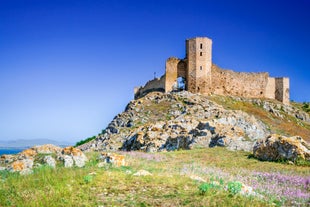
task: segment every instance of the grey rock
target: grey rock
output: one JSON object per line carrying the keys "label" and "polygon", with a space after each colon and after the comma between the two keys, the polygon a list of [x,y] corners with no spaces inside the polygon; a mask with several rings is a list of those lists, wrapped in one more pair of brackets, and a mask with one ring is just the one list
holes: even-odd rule
{"label": "grey rock", "polygon": [[69,168],[73,167],[74,162],[73,161],[72,157],[68,155],[65,155],[63,158],[64,163],[64,167]]}
{"label": "grey rock", "polygon": [[126,126],[127,127],[133,127],[134,126],[134,122],[132,120],[128,122]]}
{"label": "grey rock", "polygon": [[32,168],[34,163],[33,159],[26,159],[22,160],[24,164],[25,168],[33,169]]}
{"label": "grey rock", "polygon": [[77,167],[84,167],[86,162],[87,162],[87,157],[83,154],[79,156],[73,156],[73,158],[74,162]]}
{"label": "grey rock", "polygon": [[56,166],[56,161],[55,160],[52,156],[48,155],[50,156],[45,156],[44,159],[44,161],[47,165],[52,167],[53,168],[57,167]]}
{"label": "grey rock", "polygon": [[119,133],[119,129],[113,126],[110,126],[106,129],[107,133],[114,134],[115,134]]}

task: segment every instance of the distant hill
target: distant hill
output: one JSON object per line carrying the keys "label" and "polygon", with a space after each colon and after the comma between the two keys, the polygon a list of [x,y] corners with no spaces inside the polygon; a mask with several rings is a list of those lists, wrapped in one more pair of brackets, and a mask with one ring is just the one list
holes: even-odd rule
{"label": "distant hill", "polygon": [[21,148],[29,148],[36,145],[51,144],[63,147],[63,146],[74,145],[72,144],[74,143],[57,141],[49,139],[18,139],[18,140],[0,141],[0,148]]}

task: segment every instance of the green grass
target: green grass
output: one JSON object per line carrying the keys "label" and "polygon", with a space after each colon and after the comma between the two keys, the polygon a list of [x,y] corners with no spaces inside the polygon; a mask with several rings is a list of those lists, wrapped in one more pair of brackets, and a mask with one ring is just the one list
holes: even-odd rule
{"label": "green grass", "polygon": [[[33,175],[21,176],[15,173],[0,172],[0,206],[125,206],[264,206],[275,205],[280,201],[267,197],[262,198],[241,195],[236,193],[239,189],[235,179],[238,175],[258,170],[264,172],[279,172],[299,176],[306,176],[309,171],[309,167],[294,166],[282,163],[262,162],[255,159],[249,159],[249,153],[229,151],[223,148],[215,148],[211,149],[199,149],[188,151],[180,151],[149,154],[138,152],[125,153],[128,166],[122,167],[115,167],[108,165],[103,168],[98,168],[96,159],[98,153],[87,154],[91,161],[83,168],[74,168],[70,169],[61,167],[55,169],[45,166],[35,169]],[[195,175],[209,181],[213,179],[220,179],[224,182],[223,186],[231,182],[230,192],[221,187],[207,190],[202,194],[200,189],[201,183],[191,179],[189,175]],[[147,170],[154,175],[145,177],[133,176],[134,173],[142,169]],[[207,183],[204,188],[208,188]]]}
{"label": "green grass", "polygon": [[310,103],[308,102],[299,103],[297,102],[292,101],[291,104],[295,107],[306,112],[310,115]]}

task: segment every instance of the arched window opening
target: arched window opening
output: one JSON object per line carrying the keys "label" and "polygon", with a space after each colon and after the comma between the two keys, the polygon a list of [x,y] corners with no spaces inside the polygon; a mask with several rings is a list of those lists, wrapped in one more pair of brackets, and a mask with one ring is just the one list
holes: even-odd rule
{"label": "arched window opening", "polygon": [[185,88],[186,82],[184,77],[181,77],[177,78],[177,86],[178,90],[185,90]]}

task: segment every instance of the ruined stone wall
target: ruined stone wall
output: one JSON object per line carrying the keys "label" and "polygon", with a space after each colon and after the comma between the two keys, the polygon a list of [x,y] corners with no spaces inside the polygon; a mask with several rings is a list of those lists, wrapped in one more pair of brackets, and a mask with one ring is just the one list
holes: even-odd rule
{"label": "ruined stone wall", "polygon": [[211,85],[211,75],[212,53],[212,40],[208,38],[202,37],[195,38],[186,40],[187,75],[187,90],[193,93],[199,93],[206,94],[210,93]]}
{"label": "ruined stone wall", "polygon": [[160,91],[164,92],[165,90],[165,76],[160,77],[162,78],[156,78],[152,80],[148,81],[144,87],[139,87],[134,89],[134,93],[135,99],[139,98],[150,92],[155,91]]}
{"label": "ruined stone wall", "polygon": [[175,84],[178,77],[178,64],[179,64],[181,60],[177,58],[173,57],[172,57],[166,60],[166,67],[165,82],[164,89],[165,87],[165,92],[169,92],[173,90],[174,84]]}
{"label": "ruined stone wall", "polygon": [[289,78],[285,78],[281,77],[283,78],[275,78],[275,99],[279,101],[283,102],[283,103],[288,105],[290,103],[289,96]]}
{"label": "ruined stone wall", "polygon": [[275,78],[273,78],[269,77],[267,83],[265,91],[265,96],[266,98],[275,99],[275,89],[276,87]]}
{"label": "ruined stone wall", "polygon": [[261,98],[265,97],[265,92],[266,86],[268,82],[268,73],[251,73],[235,72],[231,70],[225,70],[221,69],[215,65],[213,65],[211,75],[212,73],[212,90],[214,94],[225,95],[229,95],[245,97],[252,98]]}

